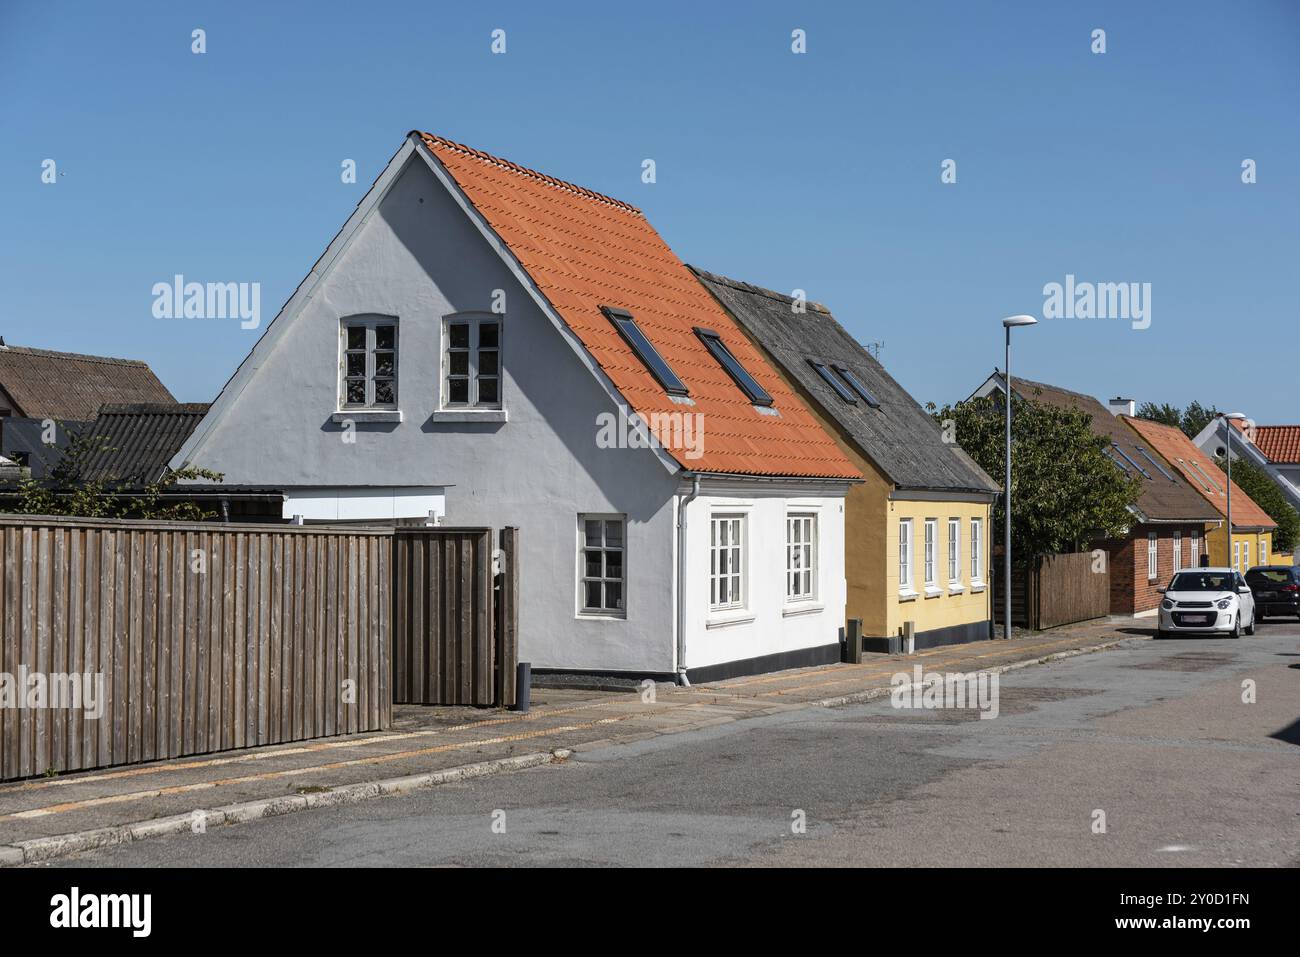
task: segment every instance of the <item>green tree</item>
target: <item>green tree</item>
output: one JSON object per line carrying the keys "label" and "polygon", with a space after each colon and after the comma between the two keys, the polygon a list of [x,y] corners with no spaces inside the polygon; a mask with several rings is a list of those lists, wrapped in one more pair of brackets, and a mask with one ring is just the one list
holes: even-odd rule
{"label": "green tree", "polygon": [[1166,403],[1158,404],[1151,402],[1144,402],[1138,409],[1137,414],[1139,418],[1151,420],[1170,426],[1178,428],[1191,438],[1195,438],[1220,412],[1214,405],[1204,406],[1198,401],[1194,401],[1183,410],[1177,406]]}
{"label": "green tree", "polygon": [[[1122,535],[1133,520],[1129,508],[1138,500],[1139,484],[1119,469],[1103,450],[1106,442],[1091,430],[1089,414],[1017,398],[1013,399],[1013,507],[1012,526],[1013,551],[1019,559],[1078,550],[1092,542]],[[1004,415],[1000,397],[975,399],[939,410],[933,415],[960,446],[991,476],[1001,477],[1004,470]],[[1000,498],[994,509],[994,525],[998,529],[996,541],[1001,541],[1005,506]]]}
{"label": "green tree", "polygon": [[[1266,472],[1244,457],[1239,456],[1233,459],[1232,480],[1274,520],[1278,526],[1273,539],[1273,551],[1286,553],[1292,552],[1300,535],[1300,516],[1287,500]],[[1221,454],[1214,459],[1222,472],[1226,472],[1226,460]]]}

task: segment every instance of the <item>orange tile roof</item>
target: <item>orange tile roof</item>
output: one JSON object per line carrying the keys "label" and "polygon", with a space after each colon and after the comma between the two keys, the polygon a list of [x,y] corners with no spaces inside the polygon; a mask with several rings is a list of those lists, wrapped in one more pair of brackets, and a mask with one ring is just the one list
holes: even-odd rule
{"label": "orange tile roof", "polygon": [[[682,450],[666,448],[684,469],[733,474],[858,478],[860,474],[717,302],[682,263],[638,209],[630,205],[428,133],[420,137],[597,362],[632,409],[645,420],[655,413],[702,413],[703,455],[689,459]],[[625,308],[687,387],[695,406],[674,403],[598,308],[602,305]],[[699,326],[718,331],[733,354],[772,397],[779,417],[758,412],[692,331]]]}
{"label": "orange tile roof", "polygon": [[1282,463],[1300,463],[1300,425],[1291,425],[1287,426],[1257,426],[1255,430],[1254,444],[1271,462]]}
{"label": "orange tile roof", "polygon": [[[1226,516],[1226,495],[1222,490],[1226,483],[1226,477],[1213,460],[1203,452],[1179,429],[1149,420],[1126,416],[1119,417],[1145,438],[1148,443],[1170,463],[1179,469],[1191,486],[1212,504],[1220,514]],[[1247,527],[1276,528],[1276,523],[1234,481],[1232,485],[1233,525],[1238,528]],[[1192,465],[1197,465],[1217,485],[1218,489],[1207,489],[1203,478]]]}

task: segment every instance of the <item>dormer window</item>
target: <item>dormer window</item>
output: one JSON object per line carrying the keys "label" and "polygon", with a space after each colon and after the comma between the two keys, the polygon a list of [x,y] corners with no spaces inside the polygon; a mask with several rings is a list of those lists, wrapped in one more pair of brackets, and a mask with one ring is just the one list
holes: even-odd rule
{"label": "dormer window", "polygon": [[767,393],[733,355],[722,340],[720,334],[711,329],[696,327],[694,331],[710,352],[737,385],[746,395],[752,404],[760,406],[770,406],[774,403],[771,395]]}
{"label": "dormer window", "polygon": [[624,340],[669,395],[688,396],[688,389],[641,330],[630,313],[623,309],[607,306],[601,306],[601,311],[615,327]]}

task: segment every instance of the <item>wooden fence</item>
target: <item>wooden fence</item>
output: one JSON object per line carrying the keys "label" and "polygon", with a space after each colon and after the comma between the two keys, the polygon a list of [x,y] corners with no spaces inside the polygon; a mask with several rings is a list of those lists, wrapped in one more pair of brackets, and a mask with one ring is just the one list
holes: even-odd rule
{"label": "wooden fence", "polygon": [[[1033,563],[1026,574],[1026,567],[1012,567],[1012,625],[1040,630],[1107,616],[1110,608],[1110,574],[1108,565],[1096,570],[1092,552],[1046,556]],[[1003,618],[1003,596],[1001,574],[995,582],[995,621],[1000,624]]]}
{"label": "wooden fence", "polygon": [[[517,529],[502,531],[501,570],[494,579],[491,530],[419,529],[152,522],[0,517],[0,780],[387,728],[395,700],[513,705],[517,630]],[[411,552],[439,556],[436,576],[395,569],[394,554],[409,562]],[[423,635],[420,677],[410,676],[411,634]],[[397,620],[408,638],[395,676],[392,625]]]}
{"label": "wooden fence", "polygon": [[398,528],[394,534],[394,616],[393,689],[395,703],[458,705],[489,705],[514,702],[517,649],[517,528],[502,529],[500,551],[494,556],[492,529],[446,529]]}

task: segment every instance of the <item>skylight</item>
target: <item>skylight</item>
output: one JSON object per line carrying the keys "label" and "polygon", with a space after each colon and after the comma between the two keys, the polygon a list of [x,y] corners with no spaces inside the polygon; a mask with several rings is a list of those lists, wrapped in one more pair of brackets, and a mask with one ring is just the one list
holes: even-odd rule
{"label": "skylight", "polygon": [[872,408],[880,408],[880,403],[876,398],[865,386],[853,371],[841,365],[834,365],[833,368],[850,387],[855,392]]}
{"label": "skylight", "polygon": [[1193,461],[1190,464],[1212,485],[1215,490],[1221,494],[1223,491],[1219,484],[1205,472],[1197,462]]}
{"label": "skylight", "polygon": [[831,373],[825,364],[809,358],[809,363],[817,372],[844,401],[850,404],[857,405],[857,400],[840,379]]}
{"label": "skylight", "polygon": [[1155,468],[1166,478],[1171,481],[1175,481],[1174,477],[1149,453],[1147,449],[1141,446],[1136,446],[1137,451]]}
{"label": "skylight", "polygon": [[1112,442],[1112,445],[1116,453],[1119,455],[1135,469],[1143,475],[1147,480],[1153,480],[1152,476],[1143,468],[1137,463],[1120,447],[1118,443]]}
{"label": "skylight", "polygon": [[773,405],[773,398],[757,382],[732,354],[721,339],[720,334],[710,329],[696,327],[694,331],[714,357],[754,405],[769,406]]}
{"label": "skylight", "polygon": [[601,310],[616,328],[622,337],[668,394],[685,396],[689,394],[687,388],[640,329],[631,314],[625,310],[613,307],[601,306]]}

